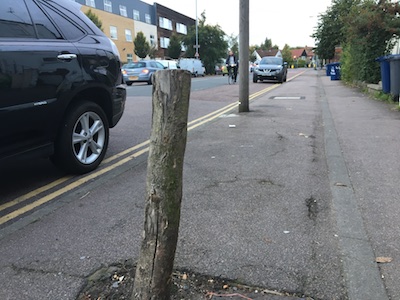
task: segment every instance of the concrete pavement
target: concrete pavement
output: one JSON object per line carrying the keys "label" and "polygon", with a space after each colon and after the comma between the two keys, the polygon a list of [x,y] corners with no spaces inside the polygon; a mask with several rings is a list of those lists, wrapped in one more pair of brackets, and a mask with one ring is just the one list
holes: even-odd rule
{"label": "concrete pavement", "polygon": [[[250,103],[251,112],[239,114],[233,111],[189,132],[184,169],[184,190],[180,234],[175,263],[177,267],[186,268],[199,273],[234,279],[247,284],[318,299],[400,299],[399,215],[400,207],[397,202],[400,190],[398,183],[400,164],[396,158],[400,143],[397,132],[400,116],[390,105],[373,100],[338,81],[331,81],[322,71],[308,70],[303,75],[257,98]],[[99,267],[137,256],[143,224],[146,157],[142,156],[110,174],[58,199],[58,210],[53,204],[46,207],[52,214],[31,216],[33,223],[2,238],[0,245],[1,256],[0,261],[0,299],[75,299],[87,276]],[[375,257],[392,258],[391,262],[377,265]],[[208,91],[209,101],[213,95]]]}

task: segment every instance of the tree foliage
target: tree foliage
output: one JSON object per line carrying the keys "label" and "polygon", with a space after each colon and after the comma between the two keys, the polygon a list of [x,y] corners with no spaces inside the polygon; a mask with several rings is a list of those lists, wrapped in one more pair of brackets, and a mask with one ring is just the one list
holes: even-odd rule
{"label": "tree foliage", "polygon": [[182,48],[180,39],[176,33],[172,34],[170,38],[170,42],[167,51],[168,49],[168,56],[174,59],[178,59],[180,57]]}
{"label": "tree foliage", "polygon": [[102,31],[103,31],[102,23],[98,16],[91,11],[91,9],[90,9],[85,13],[88,18]]}
{"label": "tree foliage", "polygon": [[344,46],[344,51],[346,54],[344,64],[344,71],[348,70],[349,74],[347,79],[345,74],[345,79],[352,80],[358,80],[376,83],[381,79],[379,65],[374,61],[378,57],[388,54],[394,46],[393,41],[393,35],[400,35],[399,3],[393,3],[389,1],[380,1],[377,3],[371,0],[367,0],[357,6],[353,6],[345,20],[349,25],[345,27],[346,33],[346,42]]}
{"label": "tree foliage", "polygon": [[290,66],[293,62],[292,53],[291,54],[290,48],[288,44],[285,44],[284,48],[282,50],[282,56],[283,60],[289,64]]}
{"label": "tree foliage", "polygon": [[[215,70],[215,65],[219,63],[221,58],[225,58],[227,55],[228,42],[225,39],[225,33],[219,25],[212,26],[205,24],[206,19],[205,12],[203,12],[199,21],[198,28],[198,40],[201,47],[199,50],[200,57],[206,69],[206,73],[213,74]],[[187,57],[195,57],[195,50],[194,46],[196,41],[195,26],[188,28],[188,33],[182,40],[187,49],[185,55]]]}
{"label": "tree foliage", "polygon": [[264,43],[261,44],[260,47],[261,50],[268,50],[272,48],[272,43],[271,39],[266,38],[264,42]]}
{"label": "tree foliage", "polygon": [[250,61],[254,62],[257,58],[255,54],[254,53],[258,48],[259,50],[259,46],[257,45],[250,45],[249,48],[249,61]]}
{"label": "tree foliage", "polygon": [[228,48],[235,53],[236,56],[239,57],[239,47],[238,36],[234,36],[233,34],[228,37]]}
{"label": "tree foliage", "polygon": [[320,58],[329,60],[333,58],[335,53],[335,47],[342,45],[345,42],[346,38],[344,22],[352,6],[357,6],[360,0],[335,0],[331,2],[334,4],[326,11],[326,13],[319,16],[319,22],[316,30],[312,36],[317,42],[317,47],[316,52]]}
{"label": "tree foliage", "polygon": [[143,33],[142,31],[138,32],[135,39],[134,40],[134,44],[135,48],[134,51],[135,53],[138,57],[143,59],[144,58],[148,55],[150,54],[150,45],[146,39],[146,38]]}
{"label": "tree foliage", "polygon": [[331,59],[334,55],[336,46],[342,46],[343,52],[341,61],[342,65],[342,78],[349,81],[355,81],[378,82],[380,78],[379,64],[374,61],[378,57],[386,54],[393,48],[393,36],[400,36],[399,2],[393,3],[389,0],[334,0],[332,6],[328,9],[326,13],[321,15],[317,28],[313,35],[317,42],[317,54],[324,59]]}

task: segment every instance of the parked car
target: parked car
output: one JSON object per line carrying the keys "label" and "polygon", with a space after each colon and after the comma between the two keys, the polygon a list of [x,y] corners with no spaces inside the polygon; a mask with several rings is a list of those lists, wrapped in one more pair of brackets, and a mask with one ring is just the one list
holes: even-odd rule
{"label": "parked car", "polygon": [[221,75],[222,73],[222,69],[221,71],[222,66],[218,65],[215,65],[215,69],[214,74],[217,75]]}
{"label": "parked car", "polygon": [[222,65],[224,66],[221,66],[221,71],[223,76],[227,75],[228,73],[228,69],[226,65]]}
{"label": "parked car", "polygon": [[281,83],[286,82],[287,78],[287,63],[283,61],[282,57],[263,57],[259,63],[254,69],[253,74],[253,82],[256,83],[260,80],[270,80],[277,81]]}
{"label": "parked car", "polygon": [[173,60],[156,60],[159,62],[163,65],[165,69],[178,69],[180,68],[177,62]]}
{"label": "parked car", "polygon": [[68,172],[75,173],[84,173],[94,170],[104,158],[109,142],[109,129],[117,124],[123,114],[126,97],[126,91],[122,82],[120,56],[114,43],[81,12],[79,3],[68,0],[0,0],[0,129],[0,162],[16,158],[31,159],[41,157],[49,157],[59,167]]}
{"label": "parked car", "polygon": [[125,83],[130,86],[135,82],[147,82],[149,85],[152,84],[152,76],[156,71],[165,69],[164,65],[157,61],[153,60],[141,60],[143,61],[133,62],[129,63],[122,66],[122,72]]}
{"label": "parked car", "polygon": [[205,69],[201,61],[201,60],[193,58],[183,58],[179,60],[179,65],[181,69],[190,71],[192,75],[196,77],[199,76],[204,76],[205,74]]}

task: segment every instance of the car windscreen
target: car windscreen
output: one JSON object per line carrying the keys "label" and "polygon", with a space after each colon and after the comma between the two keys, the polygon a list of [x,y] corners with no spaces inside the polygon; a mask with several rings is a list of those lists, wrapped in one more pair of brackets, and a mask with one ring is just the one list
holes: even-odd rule
{"label": "car windscreen", "polygon": [[260,64],[275,65],[282,65],[282,59],[277,57],[265,57],[261,60]]}

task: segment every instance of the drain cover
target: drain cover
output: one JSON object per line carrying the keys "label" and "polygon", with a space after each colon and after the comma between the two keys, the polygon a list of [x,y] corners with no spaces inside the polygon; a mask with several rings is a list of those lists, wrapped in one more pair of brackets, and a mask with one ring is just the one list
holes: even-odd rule
{"label": "drain cover", "polygon": [[270,99],[281,100],[301,100],[306,98],[303,96],[273,96],[271,97],[270,98]]}

